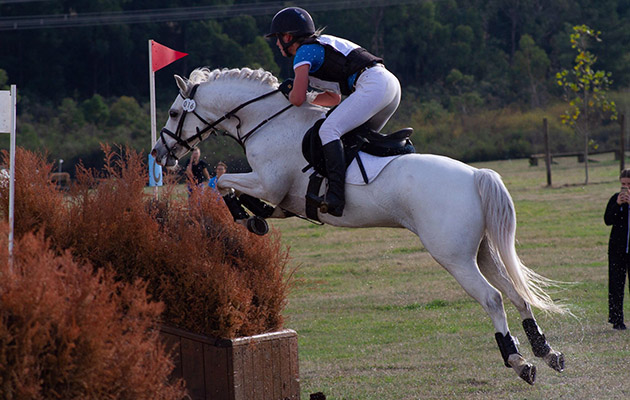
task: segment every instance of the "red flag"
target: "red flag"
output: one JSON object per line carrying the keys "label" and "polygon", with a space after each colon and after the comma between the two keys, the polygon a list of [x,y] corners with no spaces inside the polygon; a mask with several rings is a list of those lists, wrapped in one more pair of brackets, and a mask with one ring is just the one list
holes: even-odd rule
{"label": "red flag", "polygon": [[188,55],[188,53],[179,52],[171,49],[152,40],[151,42],[152,66],[152,71],[154,72],[162,68],[179,59]]}

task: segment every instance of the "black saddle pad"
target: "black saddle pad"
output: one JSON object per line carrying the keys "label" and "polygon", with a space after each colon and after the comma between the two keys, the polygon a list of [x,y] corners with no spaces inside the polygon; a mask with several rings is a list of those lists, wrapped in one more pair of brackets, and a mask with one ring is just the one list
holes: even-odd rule
{"label": "black saddle pad", "polygon": [[[372,130],[364,126],[360,126],[342,136],[342,141],[345,152],[346,167],[351,163],[360,151],[376,156],[383,157],[405,154],[415,153],[415,148],[411,142],[410,137],[413,132],[413,128],[406,128],[395,132],[391,134],[383,134]],[[302,142],[302,151],[305,158],[312,167],[321,175],[326,176],[326,170],[319,130],[326,118],[322,118],[315,123],[306,133]]]}

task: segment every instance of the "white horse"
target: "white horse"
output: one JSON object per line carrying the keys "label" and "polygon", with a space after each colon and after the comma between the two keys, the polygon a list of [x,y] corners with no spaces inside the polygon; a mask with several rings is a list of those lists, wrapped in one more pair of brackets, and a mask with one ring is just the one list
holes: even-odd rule
{"label": "white horse", "polygon": [[[512,200],[498,173],[488,169],[477,169],[447,157],[419,154],[406,154],[398,157],[387,165],[372,183],[365,185],[346,184],[346,205],[342,218],[320,213],[322,223],[346,227],[403,227],[416,234],[432,257],[454,277],[470,296],[480,303],[494,324],[496,340],[506,367],[512,367],[520,377],[532,385],[535,381],[536,367],[521,356],[509,331],[501,294],[507,296],[520,313],[525,331],[536,356],[543,358],[549,366],[560,372],[564,369],[564,356],[550,347],[535,321],[531,306],[547,311],[563,313],[568,310],[552,301],[543,289],[549,281],[524,266],[516,254],[515,245],[516,218]],[[291,107],[285,97],[276,91],[279,81],[268,72],[248,69],[210,70],[204,68],[193,71],[187,81],[175,75],[180,92],[169,111],[169,118],[152,153],[161,165],[172,166],[193,147],[217,130],[236,139],[244,147],[252,172],[221,175],[217,187],[224,193],[231,190],[265,200],[276,207],[272,217],[284,217],[286,211],[305,216],[305,197],[309,176],[301,171],[306,164],[301,151],[301,142],[307,130],[327,109],[306,104],[300,107]]]}

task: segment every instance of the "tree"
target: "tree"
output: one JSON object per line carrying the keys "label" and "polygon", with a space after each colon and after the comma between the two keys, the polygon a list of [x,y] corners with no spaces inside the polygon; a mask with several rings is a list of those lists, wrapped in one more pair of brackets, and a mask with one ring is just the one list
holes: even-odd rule
{"label": "tree", "polygon": [[530,103],[532,108],[539,108],[542,104],[540,88],[544,84],[550,64],[550,62],[545,51],[537,47],[532,37],[526,34],[522,36],[519,42],[519,49],[514,55],[512,68],[519,81],[530,94]]}
{"label": "tree", "polygon": [[109,109],[103,97],[97,94],[96,94],[90,99],[86,100],[81,104],[81,108],[83,112],[85,119],[89,122],[94,124],[98,126],[101,126],[105,124],[109,118]]}
{"label": "tree", "polygon": [[564,100],[568,102],[569,108],[561,115],[562,123],[574,127],[577,133],[583,135],[584,141],[585,184],[588,184],[588,154],[591,143],[590,136],[590,128],[593,123],[606,119],[616,120],[617,114],[615,102],[607,100],[607,93],[612,81],[610,72],[600,70],[594,71],[593,66],[598,59],[587,48],[591,41],[602,41],[598,36],[602,33],[592,29],[585,25],[573,26],[573,32],[570,36],[571,47],[577,51],[572,70],[563,70],[556,75],[558,85],[565,90]]}
{"label": "tree", "polygon": [[483,105],[483,100],[479,94],[473,89],[474,85],[474,76],[462,74],[458,69],[452,69],[446,78],[446,83],[451,93],[450,100],[451,105],[454,111],[458,112],[462,117],[471,113],[476,108]]}

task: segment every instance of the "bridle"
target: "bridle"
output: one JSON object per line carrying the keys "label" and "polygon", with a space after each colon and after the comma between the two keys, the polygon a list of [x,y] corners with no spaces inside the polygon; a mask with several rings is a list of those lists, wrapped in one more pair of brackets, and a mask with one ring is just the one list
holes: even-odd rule
{"label": "bridle", "polygon": [[[280,92],[279,88],[272,91],[245,102],[225,114],[214,122],[209,122],[197,113],[194,97],[200,84],[195,84],[187,97],[181,90],[178,94],[184,99],[182,105],[183,112],[180,118],[175,133],[164,127],[160,132],[160,137],[163,144],[167,150],[169,157],[178,160],[173,151],[173,147],[169,147],[165,139],[164,135],[169,136],[175,140],[177,144],[185,148],[189,151],[192,151],[194,147],[210,135],[217,135],[216,129],[217,125],[227,119],[234,118],[238,120],[236,137],[228,135],[236,140],[245,152],[245,142],[261,127],[268,122],[284,112],[293,106],[291,103],[282,109],[260,123],[244,135],[240,133],[241,121],[236,113],[248,105]],[[202,130],[197,125],[196,130],[196,134],[186,139],[181,138],[184,121],[190,112],[206,125]],[[203,134],[207,134],[204,138]]]}

